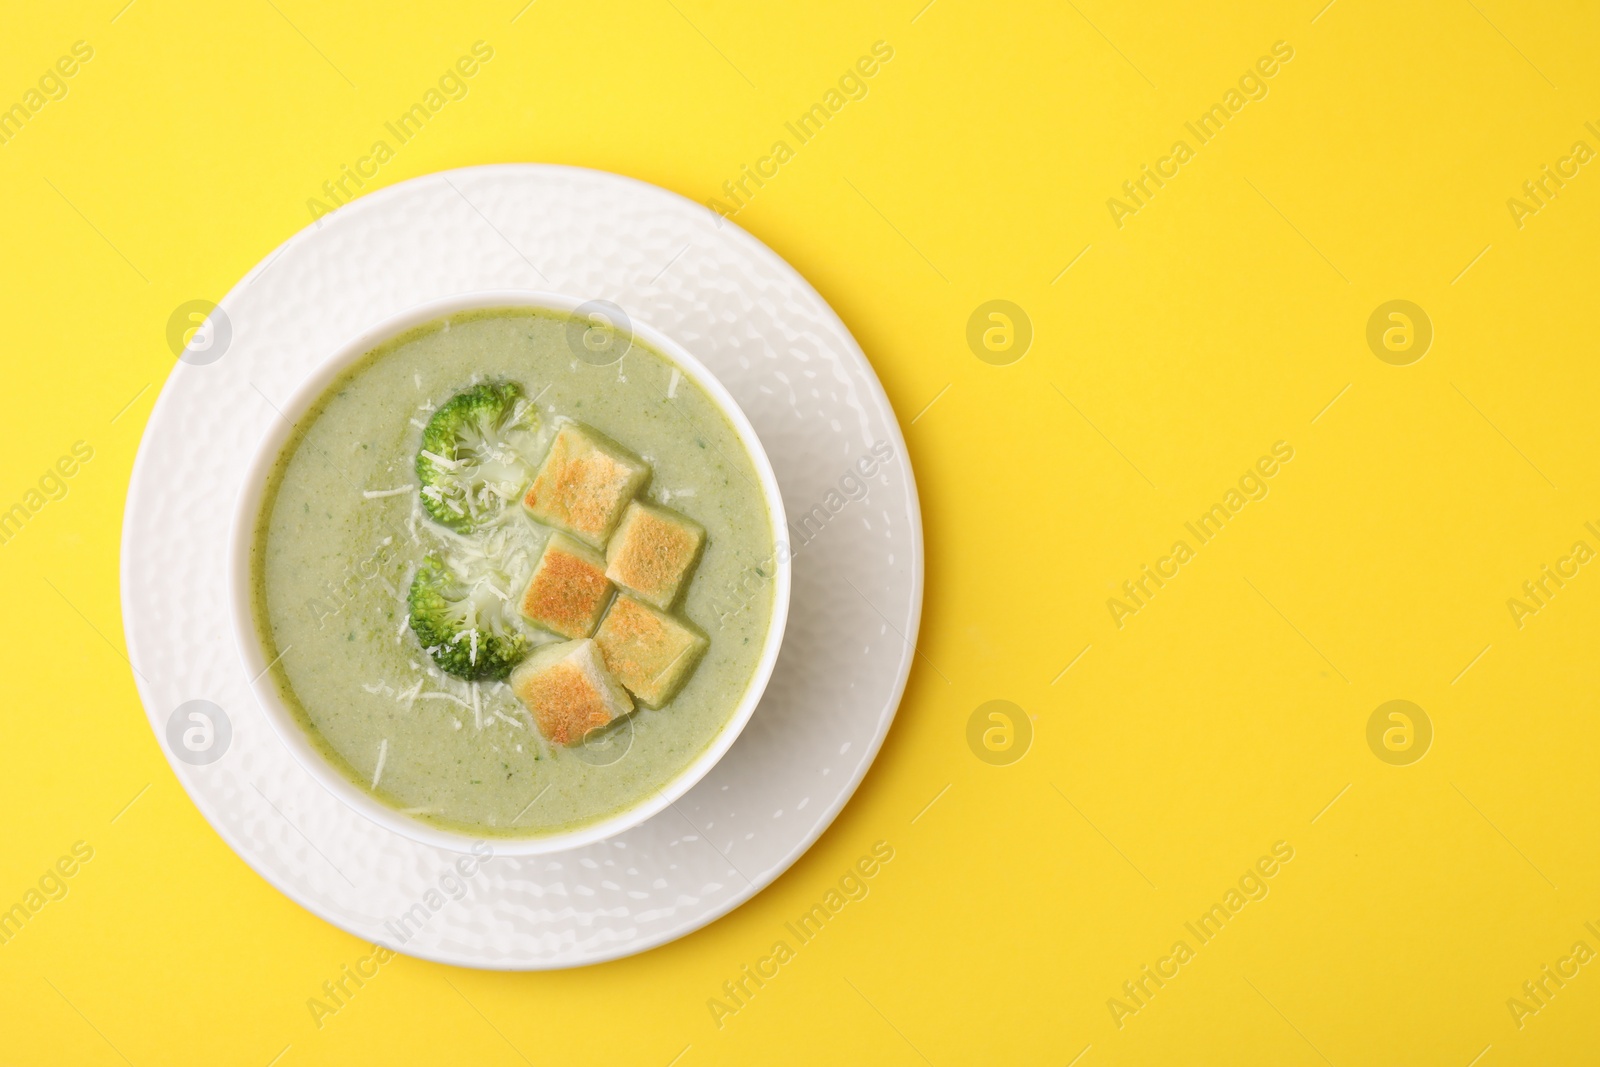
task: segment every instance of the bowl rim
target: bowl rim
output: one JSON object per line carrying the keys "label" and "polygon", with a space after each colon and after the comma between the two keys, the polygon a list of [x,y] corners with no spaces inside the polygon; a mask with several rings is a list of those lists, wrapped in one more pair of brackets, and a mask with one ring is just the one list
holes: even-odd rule
{"label": "bowl rim", "polygon": [[315,780],[348,807],[378,825],[417,842],[457,852],[470,852],[475,844],[488,840],[498,855],[538,855],[574,849],[619,835],[663,811],[702,780],[734,744],[759,704],[775,668],[787,623],[792,581],[791,553],[787,550],[787,521],[780,488],[758,434],[733,396],[709,369],[672,338],[630,316],[626,327],[632,339],[662,356],[703,389],[734,428],[755,468],[772,525],[774,544],[773,610],[761,655],[736,708],[704,750],[673,778],[632,805],[596,821],[569,830],[524,837],[450,830],[403,814],[347,778],[318,750],[279,694],[254,620],[251,559],[255,532],[272,470],[303,416],[339,377],[375,348],[419,326],[460,313],[504,308],[544,310],[569,315],[594,302],[544,290],[500,288],[468,291],[419,303],[382,319],[336,347],[302,380],[253,449],[231,516],[227,559],[229,610],[235,644],[254,700],[280,741]]}

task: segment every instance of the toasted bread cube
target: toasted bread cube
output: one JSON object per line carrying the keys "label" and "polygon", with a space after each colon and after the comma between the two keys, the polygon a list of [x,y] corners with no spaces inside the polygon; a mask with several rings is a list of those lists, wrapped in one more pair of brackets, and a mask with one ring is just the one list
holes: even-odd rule
{"label": "toasted bread cube", "polygon": [[636,501],[629,504],[607,547],[605,575],[619,586],[656,607],[665,610],[671,607],[698,557],[705,538],[705,531],[700,525],[673,510]]}
{"label": "toasted bread cube", "polygon": [[594,637],[608,668],[640,703],[651,708],[658,708],[668,702],[692,672],[708,644],[707,638],[679,619],[659,611],[626,594],[618,593]]}
{"label": "toasted bread cube", "polygon": [[527,706],[543,736],[556,745],[580,743],[588,732],[603,727],[634,709],[628,694],[606,668],[595,641],[584,639],[539,647],[511,672],[509,683],[515,695]]}
{"label": "toasted bread cube", "polygon": [[570,639],[584,638],[593,634],[613,587],[604,570],[604,561],[596,551],[564,534],[554,533],[548,540],[518,607],[522,616],[541,628]]}
{"label": "toasted bread cube", "polygon": [[533,519],[563,531],[598,549],[603,548],[627,505],[650,477],[650,467],[642,460],[587,426],[569,421],[560,426],[523,502]]}

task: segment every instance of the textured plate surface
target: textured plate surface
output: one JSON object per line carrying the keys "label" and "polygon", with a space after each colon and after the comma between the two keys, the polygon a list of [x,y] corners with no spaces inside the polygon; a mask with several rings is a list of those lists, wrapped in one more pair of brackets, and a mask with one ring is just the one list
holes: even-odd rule
{"label": "textured plate surface", "polygon": [[[205,817],[244,860],[293,900],[353,934],[418,956],[466,966],[527,969],[576,966],[635,953],[691,932],[734,908],[781,874],[829,825],[862,778],[887,733],[909,672],[921,607],[922,541],[916,491],[902,437],[881,386],[853,338],[817,293],[777,255],[735,226],[664,189],[598,172],[542,164],[470,168],[416,179],[358,200],[298,234],[254,269],[221,303],[231,335],[220,358],[177,365],[152,413],[133,474],[124,526],[122,600],[129,651],[146,711],[177,775]],[[461,292],[520,287],[610,301],[677,340],[719,377],[751,419],[772,461],[791,521],[793,599],[782,654],[761,705],[730,753],[684,798],[634,830],[599,844],[544,857],[494,857],[458,878],[458,855],[399,837],[345,808],[301,768],[261,716],[231,637],[225,577],[230,514],[249,458],[285,398],[338,345],[370,325],[421,302]],[[232,730],[220,757],[196,766],[168,741],[173,712],[192,699],[219,706]],[[862,459],[877,460],[874,477],[857,480]]]}

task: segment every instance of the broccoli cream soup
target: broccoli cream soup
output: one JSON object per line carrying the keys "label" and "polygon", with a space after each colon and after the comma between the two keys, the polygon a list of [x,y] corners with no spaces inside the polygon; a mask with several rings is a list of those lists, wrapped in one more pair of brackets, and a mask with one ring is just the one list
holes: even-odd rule
{"label": "broccoli cream soup", "polygon": [[531,836],[575,828],[628,809],[673,779],[704,751],[731,717],[753,679],[773,616],[774,533],[754,462],[713,400],[666,358],[634,342],[620,361],[603,367],[575,357],[566,316],[548,310],[508,309],[465,313],[412,330],[368,354],[324,394],[300,422],[273,471],[254,540],[252,566],[257,624],[280,693],[328,760],[385,803],[437,826],[479,834]]}

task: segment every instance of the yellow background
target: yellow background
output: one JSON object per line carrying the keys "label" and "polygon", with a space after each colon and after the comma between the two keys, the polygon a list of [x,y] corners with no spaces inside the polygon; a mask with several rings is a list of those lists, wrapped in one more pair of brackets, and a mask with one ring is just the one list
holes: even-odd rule
{"label": "yellow background", "polygon": [[[1505,603],[1600,521],[1593,317],[1600,165],[1592,162],[1519,230],[1505,202],[1600,123],[1595,8],[1462,0],[1227,5],[937,2],[734,5],[721,0],[335,5],[100,0],[17,8],[0,38],[0,104],[17,99],[78,39],[96,55],[0,153],[7,427],[0,507],[9,507],[79,439],[95,456],[0,552],[8,726],[0,747],[0,906],[10,906],[77,840],[96,853],[0,955],[0,1059],[7,1063],[680,1063],[1076,1063],[1502,1064],[1570,1062],[1600,1044],[1600,965],[1590,963],[1519,1029],[1505,1003],[1600,924],[1596,702],[1600,567],[1590,564],[1519,630]],[[121,651],[117,543],[129,468],[152,401],[174,361],[163,334],[179,303],[219,296],[310,218],[306,203],[480,38],[496,57],[379,175],[375,186],[470,163],[551,161],[617,170],[703,201],[758,157],[878,39],[895,58],[738,216],[831,300],[871,358],[905,426],[927,522],[927,597],[918,662],[892,733],[859,793],[815,849],[755,900],[705,930],[639,957],[573,972],[508,976],[398,959],[318,1029],[305,1002],[368,948],[277,894],[222,845],[178,787],[146,722]],[[1280,439],[1296,449],[1271,486],[1119,630],[1105,604]],[[706,1004],[880,839],[896,858],[759,996],[717,1028]],[[1115,226],[1105,203],[1281,39],[1295,58],[1136,215]],[[1108,1003],[1280,839],[1295,859],[1137,1014],[1115,1025]],[[1364,340],[1372,309],[1400,297],[1424,307],[1436,333],[1425,359],[1402,368],[1378,361]],[[1036,331],[1031,351],[1009,367],[980,362],[964,341],[971,310],[996,297],[1024,307]],[[989,699],[1012,700],[1034,718],[1031,750],[1007,767],[982,763],[966,743],[968,716]],[[1390,698],[1425,708],[1436,736],[1421,762],[1392,767],[1367,748],[1367,717]]]}

